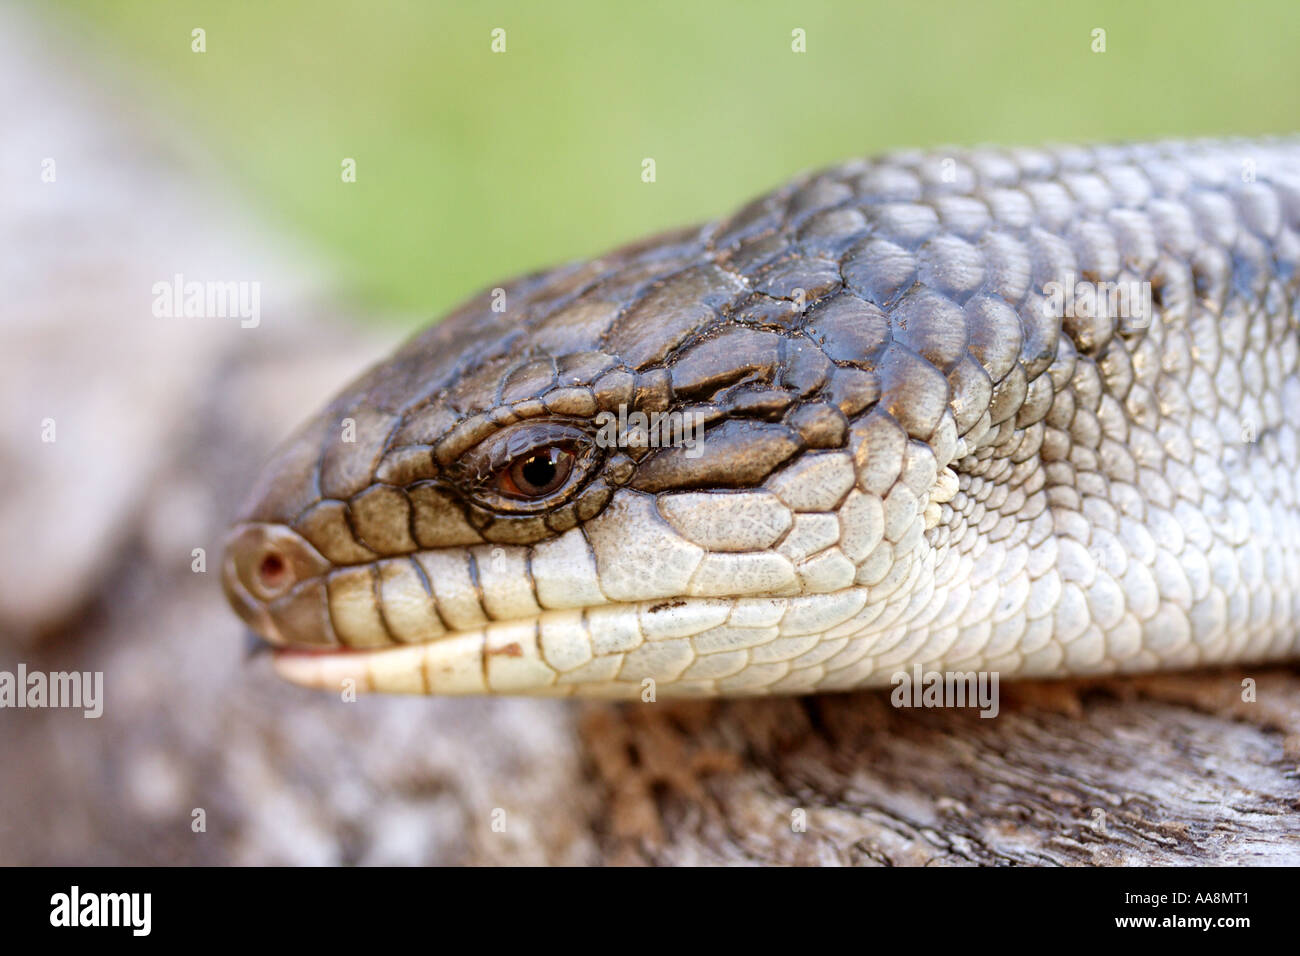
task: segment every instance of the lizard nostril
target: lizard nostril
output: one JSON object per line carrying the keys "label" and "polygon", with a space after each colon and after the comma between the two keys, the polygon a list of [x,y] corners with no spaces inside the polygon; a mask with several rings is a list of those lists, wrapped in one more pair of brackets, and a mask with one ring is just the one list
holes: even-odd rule
{"label": "lizard nostril", "polygon": [[256,633],[276,647],[293,643],[322,643],[312,639],[313,628],[320,629],[318,615],[313,615],[312,608],[323,610],[324,581],[312,581],[321,577],[333,567],[306,539],[285,525],[265,522],[249,522],[236,525],[226,539],[222,565],[222,585],[234,609]]}
{"label": "lizard nostril", "polygon": [[257,571],[258,581],[267,592],[275,592],[280,590],[289,583],[290,573],[288,562],[277,551],[268,551],[261,559]]}

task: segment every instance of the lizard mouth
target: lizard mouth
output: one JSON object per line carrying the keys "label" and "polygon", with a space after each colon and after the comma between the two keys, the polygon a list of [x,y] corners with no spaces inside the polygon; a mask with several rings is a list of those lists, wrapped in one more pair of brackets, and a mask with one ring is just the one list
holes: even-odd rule
{"label": "lizard mouth", "polygon": [[317,689],[416,694],[516,694],[621,698],[714,695],[720,687],[733,696],[771,693],[799,676],[796,669],[845,656],[848,641],[822,641],[826,628],[848,619],[862,606],[864,596],[858,588],[808,598],[684,598],[544,611],[535,617],[491,622],[472,630],[448,632],[421,643],[374,648],[282,647],[274,651],[275,670],[287,681]]}
{"label": "lizard mouth", "polygon": [[[314,689],[407,694],[429,694],[450,695],[483,694],[488,692],[488,640],[484,632],[444,636],[426,643],[376,649],[330,648],[325,649],[278,648],[273,651],[274,669],[278,675],[289,682]],[[525,645],[519,644],[518,655],[522,659]]]}
{"label": "lizard mouth", "polygon": [[832,680],[859,680],[867,646],[850,647],[846,636],[867,599],[866,589],[855,586],[812,594],[698,596],[668,595],[636,601],[608,601],[595,590],[530,588],[527,576],[475,563],[473,549],[442,549],[384,558],[365,564],[335,566],[292,530],[281,525],[248,524],[234,530],[223,561],[223,580],[229,598],[249,626],[272,646],[275,670],[287,681],[317,689],[408,694],[511,694],[613,697],[744,695],[796,690],[831,667],[842,672]]}
{"label": "lizard mouth", "polygon": [[[632,697],[642,693],[647,680],[673,686],[672,693],[689,694],[697,676],[701,694],[714,680],[733,676],[750,657],[747,647],[775,640],[785,601],[725,598],[676,598],[564,608],[541,608],[507,617],[476,594],[418,569],[432,564],[432,552],[337,568],[294,531],[280,524],[248,524],[237,527],[228,541],[223,562],[223,584],[230,600],[249,627],[271,647],[275,670],[285,680],[311,688],[365,692],[454,695],[491,693],[567,696],[580,690],[584,696]],[[453,548],[438,557],[454,569]]]}

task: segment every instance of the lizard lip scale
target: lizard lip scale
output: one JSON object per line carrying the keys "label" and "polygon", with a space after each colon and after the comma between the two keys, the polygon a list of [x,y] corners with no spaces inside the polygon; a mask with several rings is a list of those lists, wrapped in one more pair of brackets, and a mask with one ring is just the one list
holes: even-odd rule
{"label": "lizard lip scale", "polygon": [[1300,405],[1300,140],[1278,139],[902,154],[856,161],[796,179],[723,219],[520,279],[475,297],[347,387],[274,455],[227,540],[222,579],[233,608],[275,651],[276,671],[297,684],[398,693],[590,696],[794,694],[882,685],[911,668],[995,672],[1006,678],[1119,673],[1293,658],[1300,648],[1300,429],[1286,412]]}

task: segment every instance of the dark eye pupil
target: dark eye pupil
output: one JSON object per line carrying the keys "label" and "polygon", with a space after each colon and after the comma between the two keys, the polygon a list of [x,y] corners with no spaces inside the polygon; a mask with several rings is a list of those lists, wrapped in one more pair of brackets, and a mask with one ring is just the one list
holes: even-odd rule
{"label": "dark eye pupil", "polygon": [[548,447],[517,459],[509,469],[508,477],[514,493],[530,497],[542,497],[551,493],[564,484],[573,468],[574,456],[561,447]]}
{"label": "dark eye pupil", "polygon": [[535,455],[526,460],[521,470],[524,480],[535,489],[544,488],[554,480],[558,470],[551,454],[546,453],[539,455]]}

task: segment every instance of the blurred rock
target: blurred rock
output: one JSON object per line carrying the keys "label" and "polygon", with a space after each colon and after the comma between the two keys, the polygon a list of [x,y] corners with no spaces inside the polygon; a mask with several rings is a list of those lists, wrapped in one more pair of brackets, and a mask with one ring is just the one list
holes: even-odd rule
{"label": "blurred rock", "polygon": [[[174,460],[173,447],[222,387],[223,369],[293,347],[354,366],[368,350],[344,344],[356,333],[331,333],[314,320],[337,314],[328,285],[302,255],[263,238],[267,233],[243,214],[243,205],[205,169],[205,159],[184,145],[185,139],[147,125],[128,87],[94,82],[85,75],[84,61],[10,8],[0,9],[0,70],[7,95],[0,99],[0,248],[0,286],[0,503],[0,628],[12,638],[54,627],[80,609],[111,570],[118,551],[137,524],[161,469]],[[157,318],[153,313],[155,283],[172,282],[177,273],[194,280],[260,283],[260,327],[241,328],[239,318]],[[268,426],[277,426],[321,395],[308,380],[282,383],[275,407],[264,407]]]}

